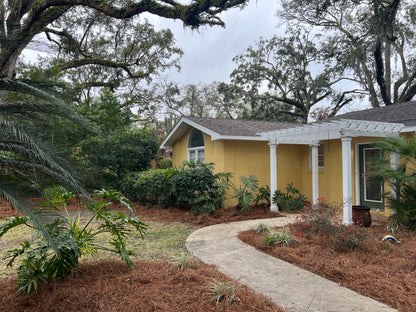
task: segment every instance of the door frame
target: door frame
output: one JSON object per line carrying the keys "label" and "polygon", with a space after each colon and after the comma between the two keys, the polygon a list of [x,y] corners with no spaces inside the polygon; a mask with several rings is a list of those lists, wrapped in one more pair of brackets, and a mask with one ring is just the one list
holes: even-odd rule
{"label": "door frame", "polygon": [[[355,144],[355,155],[354,159],[355,167],[355,204],[358,205],[363,205],[362,200],[363,202],[363,196],[364,196],[361,185],[362,185],[361,172],[361,160],[362,156],[361,152],[363,149],[363,144],[365,147],[365,145],[370,147],[375,144],[373,143],[375,142],[363,142]],[[383,195],[384,189],[384,184],[382,181],[382,191],[381,189],[382,195],[381,201],[379,204],[375,203],[372,208],[372,209],[376,209],[380,208],[383,211],[385,207],[385,203]]]}

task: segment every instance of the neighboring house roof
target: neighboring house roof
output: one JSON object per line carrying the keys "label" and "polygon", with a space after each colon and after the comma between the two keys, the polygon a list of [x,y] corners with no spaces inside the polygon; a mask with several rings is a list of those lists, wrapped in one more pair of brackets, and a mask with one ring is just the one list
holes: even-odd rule
{"label": "neighboring house roof", "polygon": [[201,117],[182,117],[175,127],[171,130],[162,144],[160,148],[169,148],[191,128],[195,128],[211,136],[211,140],[218,140],[222,139],[227,140],[248,140],[267,141],[258,134],[260,133],[270,131],[283,129],[299,125],[299,124],[290,123],[274,122],[261,121],[243,120],[221,119]]}
{"label": "neighboring house roof", "polygon": [[[377,108],[372,108],[364,110],[351,112],[337,116],[330,119],[339,119],[360,120],[377,121],[382,122],[401,123],[405,125],[404,132],[409,131],[414,131],[416,126],[416,101],[408,102],[381,107]],[[414,129],[405,129],[410,127]]]}

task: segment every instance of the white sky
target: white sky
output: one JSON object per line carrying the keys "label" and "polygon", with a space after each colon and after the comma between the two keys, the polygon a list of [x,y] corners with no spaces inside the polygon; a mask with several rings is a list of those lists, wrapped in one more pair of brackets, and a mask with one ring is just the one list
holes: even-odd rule
{"label": "white sky", "polygon": [[185,84],[191,83],[196,84],[200,82],[207,83],[215,81],[220,81],[229,82],[229,75],[236,66],[232,61],[233,57],[243,52],[251,45],[255,45],[256,41],[261,37],[270,38],[278,32],[283,34],[283,28],[277,29],[279,22],[276,14],[278,7],[278,0],[250,0],[249,4],[242,10],[236,8],[228,10],[221,15],[222,19],[226,24],[225,29],[219,26],[209,27],[204,27],[198,30],[192,30],[188,28],[184,28],[182,21],[174,21],[160,18],[148,15],[145,16],[157,29],[168,28],[172,31],[179,47],[183,49],[184,54],[181,60],[181,65],[182,69],[179,73],[175,72],[170,73],[169,77],[173,80]]}

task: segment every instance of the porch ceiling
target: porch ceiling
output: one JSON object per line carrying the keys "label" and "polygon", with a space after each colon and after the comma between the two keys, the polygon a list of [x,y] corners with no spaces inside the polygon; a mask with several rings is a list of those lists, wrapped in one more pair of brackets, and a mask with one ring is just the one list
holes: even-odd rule
{"label": "porch ceiling", "polygon": [[274,144],[319,144],[319,140],[340,139],[344,137],[391,137],[398,136],[404,125],[400,123],[395,123],[355,120],[342,119],[340,120],[325,121],[301,125],[295,127],[272,131],[259,133],[263,138]]}

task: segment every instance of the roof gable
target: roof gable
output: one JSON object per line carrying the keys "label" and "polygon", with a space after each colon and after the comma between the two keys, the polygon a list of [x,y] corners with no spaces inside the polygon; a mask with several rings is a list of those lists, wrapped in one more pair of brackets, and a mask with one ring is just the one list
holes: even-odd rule
{"label": "roof gable", "polygon": [[220,119],[200,117],[182,117],[172,130],[171,130],[162,144],[160,148],[169,148],[191,128],[195,128],[211,136],[211,140],[218,140],[222,139],[229,140],[243,140],[266,141],[259,133],[292,127],[300,124],[276,122],[242,120],[224,119]]}

